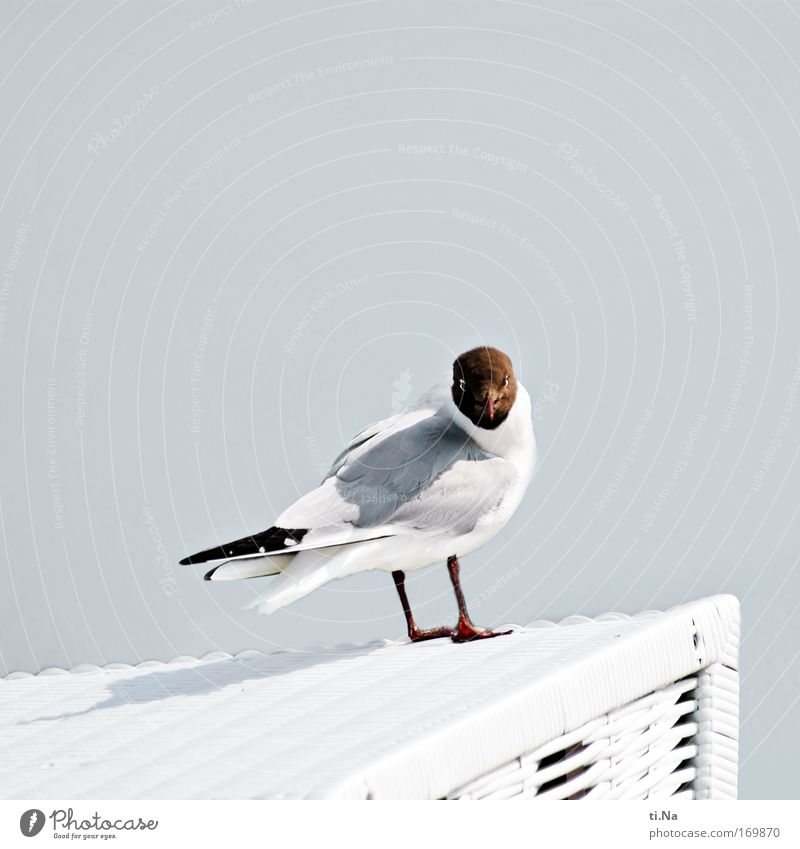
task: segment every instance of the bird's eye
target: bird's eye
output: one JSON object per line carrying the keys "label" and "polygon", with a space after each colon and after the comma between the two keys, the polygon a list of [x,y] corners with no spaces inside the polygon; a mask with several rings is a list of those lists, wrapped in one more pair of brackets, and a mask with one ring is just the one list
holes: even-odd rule
{"label": "bird's eye", "polygon": [[464,379],[459,379],[459,388],[463,393],[466,389],[466,385]]}
{"label": "bird's eye", "polygon": [[506,375],[503,382],[503,387],[507,387],[509,384],[509,377],[510,376]]}

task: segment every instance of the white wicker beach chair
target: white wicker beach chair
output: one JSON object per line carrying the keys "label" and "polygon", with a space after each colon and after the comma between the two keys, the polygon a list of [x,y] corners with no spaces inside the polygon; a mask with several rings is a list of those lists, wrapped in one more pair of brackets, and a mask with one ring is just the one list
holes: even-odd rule
{"label": "white wicker beach chair", "polygon": [[660,613],[571,618],[559,624],[537,622],[506,637],[458,646],[442,639],[420,644],[394,643],[331,648],[302,653],[215,653],[202,659],[179,658],[172,662],[42,671],[39,675],[12,674],[0,683],[0,735],[4,742],[0,773],[0,798],[72,799],[91,798],[571,798],[735,798],[737,781],[739,603],[731,596],[717,596]]}

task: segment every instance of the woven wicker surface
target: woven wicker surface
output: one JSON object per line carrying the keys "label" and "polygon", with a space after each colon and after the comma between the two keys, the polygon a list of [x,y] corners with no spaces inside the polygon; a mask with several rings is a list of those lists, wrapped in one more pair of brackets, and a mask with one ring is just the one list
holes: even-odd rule
{"label": "woven wicker surface", "polygon": [[[571,618],[560,624],[536,623],[500,639],[458,646],[442,639],[412,646],[404,643],[340,647],[306,653],[216,655],[136,667],[118,666],[8,678],[0,684],[1,798],[258,798],[271,797],[429,798],[487,795],[486,780],[494,771],[521,772],[510,782],[540,794],[625,796],[644,773],[655,796],[693,781],[694,795],[725,796],[735,792],[736,686],[739,604],[730,596],[717,596],[661,613]],[[671,775],[689,752],[692,774]],[[555,752],[569,752],[568,770]]]}
{"label": "woven wicker surface", "polygon": [[[722,739],[726,745],[712,753],[712,742],[703,727],[702,714],[708,712],[709,671],[687,677],[616,709],[550,741],[535,751],[526,753],[451,793],[449,797],[459,799],[602,799],[735,798],[737,753],[735,731]],[[722,714],[732,723],[738,710],[738,701],[732,699],[723,707]],[[724,667],[718,673],[730,676],[732,671]]]}

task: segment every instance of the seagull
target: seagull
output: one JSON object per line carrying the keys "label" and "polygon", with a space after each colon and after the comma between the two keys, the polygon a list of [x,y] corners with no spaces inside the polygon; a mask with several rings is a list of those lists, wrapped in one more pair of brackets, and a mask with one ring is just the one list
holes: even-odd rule
{"label": "seagull", "polygon": [[[367,570],[390,571],[404,611],[409,639],[414,642],[446,636],[459,643],[509,634],[475,627],[470,618],[460,580],[459,559],[491,540],[506,524],[520,504],[535,469],[536,451],[529,394],[515,376],[510,357],[494,347],[479,346],[456,357],[450,376],[400,412],[359,432],[339,455],[321,484],[288,507],[269,529],[200,552],[180,560],[182,565],[222,561],[205,574],[205,580],[216,581],[272,576],[268,589],[247,606],[267,614],[303,597],[329,581]],[[456,627],[418,628],[405,589],[405,574],[439,562],[446,562],[458,605]]]}

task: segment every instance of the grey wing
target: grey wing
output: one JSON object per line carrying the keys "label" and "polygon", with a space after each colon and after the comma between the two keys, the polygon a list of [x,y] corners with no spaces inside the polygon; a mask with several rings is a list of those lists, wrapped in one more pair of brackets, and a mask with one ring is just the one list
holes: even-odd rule
{"label": "grey wing", "polygon": [[500,457],[491,457],[479,462],[461,460],[445,471],[426,489],[416,498],[402,504],[392,518],[393,525],[403,525],[428,532],[460,535],[469,533],[485,520],[490,524],[518,476],[512,465]]}
{"label": "grey wing", "polygon": [[341,468],[364,450],[366,443],[371,442],[370,448],[384,439],[400,431],[413,426],[425,419],[433,417],[442,404],[443,397],[450,389],[438,384],[426,392],[413,404],[385,419],[372,424],[356,434],[350,442],[336,458],[324,480],[338,473]]}
{"label": "grey wing", "polygon": [[474,470],[492,457],[477,446],[463,430],[446,417],[428,416],[402,429],[398,430],[370,445],[369,437],[344,456],[334,468],[336,489],[339,496],[356,509],[355,527],[369,527],[383,524],[401,513],[410,525],[415,523],[415,514],[425,512],[424,502],[434,491],[443,492],[436,484],[448,471],[463,473],[465,462]]}

